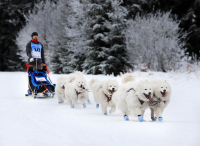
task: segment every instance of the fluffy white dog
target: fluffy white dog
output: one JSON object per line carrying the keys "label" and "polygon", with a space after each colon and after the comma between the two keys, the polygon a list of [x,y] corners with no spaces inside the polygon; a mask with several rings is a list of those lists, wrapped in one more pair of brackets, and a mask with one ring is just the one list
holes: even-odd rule
{"label": "fluffy white dog", "polygon": [[79,99],[82,103],[84,108],[86,108],[86,102],[88,98],[88,93],[87,95],[85,87],[86,85],[86,81],[81,72],[76,71],[75,73],[71,74],[67,77],[67,80],[65,90],[65,96],[66,98],[69,102],[71,106],[71,108],[75,108],[74,107],[77,103],[77,102]]}
{"label": "fluffy white dog", "polygon": [[58,98],[58,103],[63,103],[63,102],[65,98],[65,89],[66,79],[68,79],[64,76],[61,76],[57,78],[57,82],[55,90],[56,95]]}
{"label": "fluffy white dog", "polygon": [[134,82],[134,76],[131,74],[127,74],[123,77],[122,82],[123,84],[119,87],[118,91],[114,94],[113,99],[113,100],[116,104],[118,109],[119,108],[120,109],[124,116],[124,118],[127,122],[129,120],[128,115],[130,114],[134,116],[138,116],[138,120],[141,122],[143,122],[143,118],[145,110],[149,107],[149,101],[152,102],[153,102],[152,98],[151,98],[153,94],[153,88],[151,84],[146,80],[147,81]]}
{"label": "fluffy white dog", "polygon": [[94,99],[96,104],[96,108],[99,108],[99,104],[101,104],[102,112],[103,110],[104,115],[107,115],[107,107],[111,107],[111,110],[110,108],[109,113],[111,113],[115,112],[116,108],[116,106],[114,102],[112,100],[113,93],[117,91],[119,85],[118,84],[115,80],[101,81],[99,81],[94,79],[89,82],[89,84],[91,89],[94,95]]}
{"label": "fluffy white dog", "polygon": [[[151,118],[154,122],[158,118],[159,121],[163,121],[162,114],[164,109],[166,108],[170,101],[171,91],[171,87],[167,81],[156,81],[152,82],[154,89],[153,103],[150,103],[151,114]],[[155,119],[154,114],[155,112],[156,117]]]}

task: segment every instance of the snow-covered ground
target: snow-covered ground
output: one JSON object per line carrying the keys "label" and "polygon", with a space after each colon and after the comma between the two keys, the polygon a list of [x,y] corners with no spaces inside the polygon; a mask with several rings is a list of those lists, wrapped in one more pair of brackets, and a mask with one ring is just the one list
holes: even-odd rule
{"label": "snow-covered ground", "polygon": [[[200,146],[200,70],[199,72],[189,73],[161,73],[149,72],[145,73],[137,72],[133,73],[137,80],[154,79],[168,80],[172,87],[172,91],[171,102],[164,112],[163,116],[164,122],[152,122],[150,118],[150,110],[146,111],[144,116],[145,122],[140,123],[136,118],[130,116],[130,121],[124,121],[123,116],[118,110],[116,112],[107,116],[102,115],[101,108],[96,109],[92,93],[89,93],[92,104],[88,105],[85,110],[80,103],[73,109],[71,109],[68,103],[58,104],[57,97],[51,98],[44,98],[36,99],[26,98],[24,95],[27,89],[27,81],[25,77],[25,73],[19,72],[0,72],[0,79],[1,83],[0,90],[0,146],[71,146],[69,145],[78,146],[155,146]],[[101,80],[106,80],[110,78],[115,79],[120,83],[121,81],[121,77],[106,76],[100,75],[85,75],[85,77],[88,81],[94,78]],[[51,79],[55,83],[56,79],[59,75],[50,74]]]}

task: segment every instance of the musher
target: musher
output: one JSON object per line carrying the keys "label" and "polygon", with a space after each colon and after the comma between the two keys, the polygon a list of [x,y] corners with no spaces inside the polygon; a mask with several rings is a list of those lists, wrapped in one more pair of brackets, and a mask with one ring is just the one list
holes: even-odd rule
{"label": "musher", "polygon": [[[38,34],[37,32],[33,32],[31,35],[32,39],[27,45],[26,47],[26,51],[28,58],[28,64],[33,66],[33,69],[38,70],[42,70],[42,66],[45,65],[44,50],[43,46],[38,40]],[[32,93],[30,89],[30,88],[29,86],[28,93],[30,96]]]}
{"label": "musher", "polygon": [[39,70],[40,66],[42,63],[45,64],[44,51],[43,45],[38,41],[38,34],[37,32],[33,32],[31,36],[32,38],[32,40],[28,43],[26,47],[26,51],[28,58],[28,64],[33,65],[33,68],[36,69],[36,62],[37,60],[37,65]]}

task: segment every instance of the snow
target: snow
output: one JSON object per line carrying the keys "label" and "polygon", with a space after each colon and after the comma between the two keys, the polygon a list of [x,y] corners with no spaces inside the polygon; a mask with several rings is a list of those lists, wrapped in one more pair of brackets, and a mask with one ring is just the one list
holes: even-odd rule
{"label": "snow", "polygon": [[[196,72],[188,73],[171,73],[149,72],[142,73],[140,72],[134,72],[135,80],[155,79],[168,80],[172,87],[172,93],[171,102],[164,112],[163,116],[164,122],[152,122],[150,118],[150,111],[146,110],[144,118],[146,120],[142,123],[138,122],[137,118],[130,117],[130,121],[124,121],[122,114],[118,111],[112,114],[108,114],[108,116],[104,116],[100,108],[96,110],[92,93],[89,94],[92,104],[88,105],[85,110],[80,103],[73,109],[71,109],[68,103],[58,104],[56,97],[52,98],[40,98],[36,99],[26,98],[24,95],[27,89],[27,81],[23,72],[0,72],[1,89],[0,104],[0,146],[53,146],[57,145],[62,146],[67,146],[71,145],[76,146],[82,145],[83,146],[118,146],[127,145],[144,146],[151,145],[155,146],[159,145],[166,146],[175,146],[179,145],[184,146],[200,146],[200,97],[200,71]],[[117,77],[100,75],[85,75],[85,77],[88,81],[94,78],[101,80],[116,79],[120,84],[121,80],[121,77]],[[51,79],[55,84],[56,78],[61,75],[50,74]]]}
{"label": "snow", "polygon": [[102,26],[99,24],[95,24],[93,27],[93,31],[95,31],[95,30],[100,28]]}
{"label": "snow", "polygon": [[106,37],[101,33],[98,33],[98,34],[94,36],[94,37],[95,40]]}

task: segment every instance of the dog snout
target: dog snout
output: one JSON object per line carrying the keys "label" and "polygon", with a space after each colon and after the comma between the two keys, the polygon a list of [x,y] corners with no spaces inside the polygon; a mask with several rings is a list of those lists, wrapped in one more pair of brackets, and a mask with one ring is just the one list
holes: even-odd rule
{"label": "dog snout", "polygon": [[162,90],[165,92],[166,92],[166,90]]}
{"label": "dog snout", "polygon": [[112,88],[113,92],[115,89],[116,88]]}
{"label": "dog snout", "polygon": [[149,95],[151,95],[151,92],[149,92]]}

